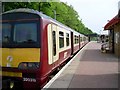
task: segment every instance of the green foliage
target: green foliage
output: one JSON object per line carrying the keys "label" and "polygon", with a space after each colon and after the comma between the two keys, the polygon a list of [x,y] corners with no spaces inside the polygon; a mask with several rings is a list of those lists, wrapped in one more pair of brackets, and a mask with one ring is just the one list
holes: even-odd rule
{"label": "green foliage", "polygon": [[78,14],[70,4],[70,6],[65,3],[61,2],[8,2],[10,3],[6,2],[8,3],[3,3],[4,5],[4,10],[6,11],[19,8],[27,8],[34,9],[40,11],[49,16],[53,18],[55,17],[54,11],[55,13],[56,11],[56,19],[60,22],[75,30],[79,32],[88,35],[86,34],[91,34],[93,33],[92,30],[88,29],[90,28],[85,27],[85,26],[79,18],[79,15]]}

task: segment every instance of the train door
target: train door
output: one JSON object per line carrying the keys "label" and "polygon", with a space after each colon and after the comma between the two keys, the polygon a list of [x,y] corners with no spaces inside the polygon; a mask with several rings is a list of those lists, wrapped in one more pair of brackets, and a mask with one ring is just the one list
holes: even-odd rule
{"label": "train door", "polygon": [[55,62],[59,59],[58,48],[58,39],[59,41],[58,36],[57,26],[53,24],[52,25],[52,39],[53,43],[52,41],[53,49],[53,62]]}
{"label": "train door", "polygon": [[71,32],[71,56],[73,53],[74,45],[73,36],[73,32]]}
{"label": "train door", "polygon": [[57,61],[59,57],[58,50],[58,35],[57,26],[53,24],[49,24],[48,27],[48,63],[51,64],[52,64]]}
{"label": "train door", "polygon": [[81,46],[80,44],[81,40],[80,42],[80,34],[79,37],[79,50]]}

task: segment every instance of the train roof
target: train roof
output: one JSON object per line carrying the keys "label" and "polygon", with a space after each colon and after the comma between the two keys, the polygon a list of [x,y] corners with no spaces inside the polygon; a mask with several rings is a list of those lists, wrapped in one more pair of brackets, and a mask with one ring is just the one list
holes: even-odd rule
{"label": "train roof", "polygon": [[[60,26],[66,28],[71,31],[78,33],[80,33],[76,31],[65,25],[50,17],[44,14],[43,13],[33,9],[25,8],[18,8],[20,9],[16,9],[4,12],[3,14],[11,13],[16,12],[23,12],[36,14],[43,18],[51,20],[51,22],[59,24]],[[83,35],[83,34],[82,33],[82,35]]]}

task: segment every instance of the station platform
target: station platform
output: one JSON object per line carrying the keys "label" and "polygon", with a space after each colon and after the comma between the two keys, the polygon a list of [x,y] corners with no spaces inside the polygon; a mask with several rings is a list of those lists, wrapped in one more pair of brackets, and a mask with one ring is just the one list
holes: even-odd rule
{"label": "station platform", "polygon": [[77,54],[64,68],[56,75],[43,87],[43,89],[48,88],[57,89],[64,88],[68,89],[75,88],[118,88],[118,61],[117,57],[114,56],[114,54],[102,53],[100,49],[101,48],[101,44],[93,41],[85,45]]}

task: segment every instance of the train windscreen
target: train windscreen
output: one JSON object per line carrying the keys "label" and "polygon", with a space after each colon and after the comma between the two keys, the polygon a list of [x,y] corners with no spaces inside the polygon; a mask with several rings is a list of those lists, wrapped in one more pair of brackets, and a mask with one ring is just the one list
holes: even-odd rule
{"label": "train windscreen", "polygon": [[40,47],[40,28],[39,30],[40,24],[40,17],[38,15],[27,13],[9,13],[7,14],[3,14],[2,19],[2,47],[6,47],[11,48],[9,47],[13,48],[11,47],[16,48],[14,47],[19,48],[19,47],[23,48],[21,47],[26,48],[24,47],[28,48],[27,47],[29,48],[32,47],[30,48],[34,47],[32,48]]}

